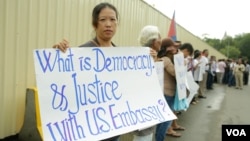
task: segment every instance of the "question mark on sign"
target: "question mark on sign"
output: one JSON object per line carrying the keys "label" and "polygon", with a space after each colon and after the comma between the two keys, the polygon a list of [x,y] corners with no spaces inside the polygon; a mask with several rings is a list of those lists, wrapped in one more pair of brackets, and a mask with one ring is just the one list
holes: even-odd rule
{"label": "question mark on sign", "polygon": [[158,101],[159,105],[163,105],[163,110],[162,108],[163,112],[167,112],[165,110],[166,104],[167,103],[163,101],[165,100],[159,99]]}

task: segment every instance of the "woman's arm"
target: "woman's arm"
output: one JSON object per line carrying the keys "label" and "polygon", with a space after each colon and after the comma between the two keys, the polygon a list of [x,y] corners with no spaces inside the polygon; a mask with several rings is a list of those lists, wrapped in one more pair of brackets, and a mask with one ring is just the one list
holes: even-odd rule
{"label": "woman's arm", "polygon": [[172,76],[177,76],[175,74],[175,70],[174,65],[171,60],[167,57],[163,57],[162,59],[164,62],[164,70],[165,70]]}

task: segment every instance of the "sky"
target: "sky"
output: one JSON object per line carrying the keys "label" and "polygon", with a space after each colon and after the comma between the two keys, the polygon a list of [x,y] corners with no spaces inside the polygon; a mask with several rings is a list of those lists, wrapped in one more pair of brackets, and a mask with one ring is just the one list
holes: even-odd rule
{"label": "sky", "polygon": [[148,3],[153,6],[171,19],[175,10],[175,21],[181,26],[196,36],[203,38],[205,37],[212,38],[222,39],[225,33],[229,36],[234,37],[237,35],[244,33],[250,33],[250,0],[144,0]]}

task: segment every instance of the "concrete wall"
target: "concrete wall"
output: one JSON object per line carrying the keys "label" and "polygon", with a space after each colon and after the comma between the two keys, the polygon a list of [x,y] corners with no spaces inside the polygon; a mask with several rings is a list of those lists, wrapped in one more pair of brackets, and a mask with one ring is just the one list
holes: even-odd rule
{"label": "concrete wall", "polygon": [[[42,48],[51,48],[52,45],[64,38],[69,40],[71,46],[77,46],[92,38],[94,34],[91,24],[91,13],[94,6],[103,0],[0,0],[0,45],[1,49],[0,56],[0,133],[0,139],[12,135],[19,133],[24,121],[26,89],[36,87],[32,52],[33,54],[33,49]],[[141,0],[104,0],[113,4],[116,6],[120,13],[120,24],[116,35],[113,41],[120,46],[137,46],[139,45],[137,40],[139,32],[143,26],[150,24],[158,26],[162,34],[165,38],[170,24],[170,19]],[[178,25],[177,28],[177,38],[183,42],[191,42],[195,47],[200,49],[207,48],[211,51],[209,52],[221,58],[222,55],[193,35],[185,29]]]}

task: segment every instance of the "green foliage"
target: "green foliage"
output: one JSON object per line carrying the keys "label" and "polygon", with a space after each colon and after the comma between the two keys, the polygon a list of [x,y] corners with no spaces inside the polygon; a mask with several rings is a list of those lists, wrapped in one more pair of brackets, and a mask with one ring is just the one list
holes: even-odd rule
{"label": "green foliage", "polygon": [[244,58],[248,58],[249,61],[250,59],[250,33],[246,33],[248,34],[241,34],[237,35],[233,38],[234,37],[227,36],[227,37],[220,40],[221,39],[215,39],[205,38],[204,41],[208,43],[208,44],[216,49],[226,56],[227,56],[230,58],[237,58],[239,57]]}
{"label": "green foliage", "polygon": [[206,42],[211,46],[218,50],[220,50],[222,47],[223,49],[223,47],[220,42],[222,42],[218,39],[212,39],[206,38],[204,39],[205,41]]}
{"label": "green foliage", "polygon": [[222,54],[223,54],[229,58],[239,58],[241,53],[239,49],[234,46],[228,46],[219,50]]}
{"label": "green foliage", "polygon": [[241,56],[244,57],[248,57],[246,58],[250,59],[250,33],[246,34],[245,34],[243,38],[240,40],[239,40],[237,44],[241,52]]}

